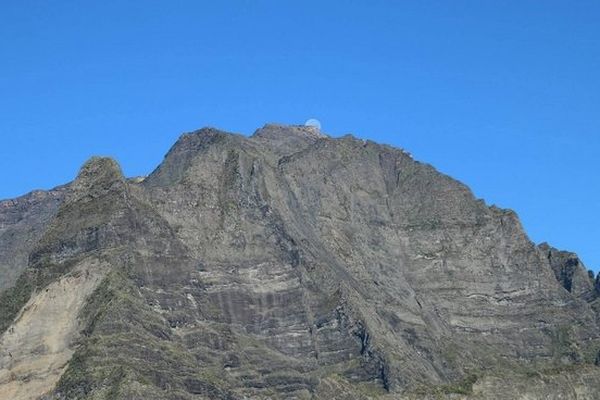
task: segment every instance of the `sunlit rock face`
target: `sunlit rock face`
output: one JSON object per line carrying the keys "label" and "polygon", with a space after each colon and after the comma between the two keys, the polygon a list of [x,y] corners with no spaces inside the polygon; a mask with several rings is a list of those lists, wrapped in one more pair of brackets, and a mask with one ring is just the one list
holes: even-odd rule
{"label": "sunlit rock face", "polygon": [[[5,262],[0,272],[5,288],[0,294],[0,393],[15,393],[24,399],[256,399],[477,398],[592,398],[600,390],[598,296],[594,281],[574,254],[531,243],[513,212],[492,207],[475,198],[466,186],[415,160],[402,150],[347,136],[333,140],[314,127],[267,125],[249,137],[207,128],[181,136],[158,168],[145,179],[126,180],[114,160],[96,157],[85,164],[74,182],[63,188],[41,194],[40,203],[3,202],[1,210],[0,261],[20,253],[21,267]],[[32,311],[32,304],[42,304],[63,323],[57,333],[47,319]],[[74,293],[64,298],[65,310],[58,310],[44,293],[57,294],[62,287]],[[37,338],[61,344],[53,350],[31,348]],[[27,247],[2,232],[29,232]]]}

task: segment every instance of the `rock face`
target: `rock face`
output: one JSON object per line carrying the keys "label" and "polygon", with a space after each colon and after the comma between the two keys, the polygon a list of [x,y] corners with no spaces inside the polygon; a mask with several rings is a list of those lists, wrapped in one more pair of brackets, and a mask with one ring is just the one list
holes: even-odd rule
{"label": "rock face", "polygon": [[[493,399],[535,398],[594,399],[600,388],[600,339],[597,284],[574,254],[531,243],[513,212],[487,206],[464,185],[411,158],[405,151],[348,136],[335,140],[310,127],[267,125],[249,138],[208,128],[181,136],[158,168],[145,179],[125,180],[113,159],[95,158],[85,164],[76,180],[64,188],[41,194],[40,203],[23,203],[25,198],[1,203],[0,261],[0,285],[0,392],[21,399],[281,399],[454,398]],[[57,289],[67,285],[71,295],[59,298],[65,309],[55,310]],[[8,238],[16,236],[27,238],[28,246]],[[32,343],[53,341],[37,350]],[[58,329],[46,321],[55,314]]]}
{"label": "rock face", "polygon": [[564,288],[575,296],[590,302],[594,300],[598,295],[596,290],[594,277],[592,271],[588,271],[579,259],[576,254],[564,251],[560,251],[551,247],[546,243],[541,243],[538,247],[543,254],[547,257],[557,280]]}
{"label": "rock face", "polygon": [[34,246],[41,236],[46,226],[53,217],[63,199],[66,191],[66,187],[60,187],[50,191],[34,191],[29,194],[13,200],[0,201],[0,290],[13,285],[19,275],[27,266],[28,256]]}

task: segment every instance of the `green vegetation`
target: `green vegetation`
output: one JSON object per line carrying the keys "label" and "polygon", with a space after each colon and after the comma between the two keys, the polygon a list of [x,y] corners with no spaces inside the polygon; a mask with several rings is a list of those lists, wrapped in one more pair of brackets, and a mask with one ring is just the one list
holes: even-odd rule
{"label": "green vegetation", "polygon": [[362,399],[366,398],[371,399],[376,399],[388,395],[388,393],[382,386],[375,383],[369,382],[351,382],[346,378],[339,374],[333,373],[326,377],[340,384],[342,387],[351,388],[353,393],[356,394],[358,399]]}
{"label": "green vegetation", "polygon": [[21,275],[14,286],[4,291],[0,295],[0,334],[6,331],[18,314],[21,309],[29,300],[34,289],[34,285],[29,275],[28,271],[27,271]]}
{"label": "green vegetation", "polygon": [[443,393],[449,394],[453,393],[458,394],[462,394],[467,395],[472,394],[473,390],[473,385],[477,382],[478,378],[476,374],[470,374],[465,377],[459,381],[451,384],[441,386],[440,388]]}
{"label": "green vegetation", "polygon": [[225,383],[222,371],[207,366],[199,372],[197,359],[192,351],[183,347],[179,341],[171,340],[171,332],[166,321],[148,305],[124,272],[112,270],[91,296],[79,317],[84,323],[84,336],[67,369],[57,385],[57,391],[67,398],[117,399],[133,393],[141,394],[144,399],[149,392],[158,398],[170,399],[177,392],[185,393],[190,382],[200,382],[201,390],[220,392]]}
{"label": "green vegetation", "polygon": [[552,350],[554,362],[557,364],[562,364],[566,359],[570,362],[578,362],[582,361],[582,356],[575,341],[573,339],[573,328],[566,325],[559,325],[553,333],[552,336]]}

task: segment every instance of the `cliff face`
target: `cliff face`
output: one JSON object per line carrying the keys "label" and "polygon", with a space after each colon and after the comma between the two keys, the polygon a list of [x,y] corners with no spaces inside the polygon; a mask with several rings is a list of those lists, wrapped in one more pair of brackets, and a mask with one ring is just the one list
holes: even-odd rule
{"label": "cliff face", "polygon": [[[0,269],[4,290],[0,295],[0,393],[13,398],[88,399],[401,398],[591,398],[600,390],[598,302],[598,286],[575,255],[530,242],[513,212],[484,205],[464,185],[411,158],[401,150],[348,136],[333,140],[313,128],[267,125],[249,138],[208,128],[181,137],[152,174],[141,182],[125,180],[114,160],[92,158],[69,187],[44,194],[54,201],[29,212],[30,220],[3,217],[24,212],[9,203],[2,210],[3,231],[29,232],[29,246],[19,247],[0,232],[0,259],[20,260]],[[53,342],[35,346],[51,336]]]}
{"label": "cliff face", "polygon": [[0,290],[13,285],[20,274],[27,266],[28,256],[33,247],[42,234],[45,227],[53,217],[64,197],[66,187],[60,187],[50,191],[34,191],[27,195],[11,200],[0,201]]}
{"label": "cliff face", "polygon": [[594,301],[598,296],[599,292],[595,286],[595,279],[592,271],[588,271],[579,259],[576,254],[571,252],[561,251],[551,247],[546,243],[542,243],[538,247],[543,254],[547,257],[557,280],[564,288],[575,296],[590,302]]}

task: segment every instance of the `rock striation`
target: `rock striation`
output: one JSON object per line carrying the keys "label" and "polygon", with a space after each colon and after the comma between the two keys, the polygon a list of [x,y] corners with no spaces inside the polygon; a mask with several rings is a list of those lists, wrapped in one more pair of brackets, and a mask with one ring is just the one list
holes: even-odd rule
{"label": "rock striation", "polygon": [[[487,205],[461,183],[416,160],[402,150],[352,137],[332,138],[311,127],[267,125],[248,137],[208,128],[182,135],[156,170],[144,179],[125,180],[116,161],[108,158],[91,158],[70,185],[0,204],[0,392],[17,399],[399,399],[443,398],[488,399],[593,399],[600,390],[600,288],[575,254],[530,242],[514,212]],[[47,321],[55,315],[56,327]]]}

